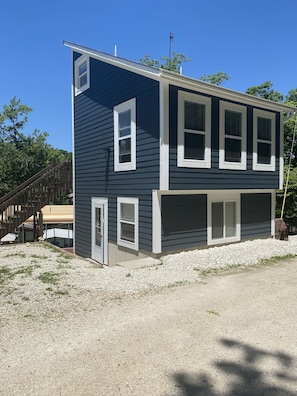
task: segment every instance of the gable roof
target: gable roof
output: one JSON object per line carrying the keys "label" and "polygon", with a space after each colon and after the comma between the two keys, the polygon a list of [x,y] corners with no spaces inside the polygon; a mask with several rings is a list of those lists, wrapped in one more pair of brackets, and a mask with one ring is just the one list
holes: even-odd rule
{"label": "gable roof", "polygon": [[287,113],[286,116],[286,120],[290,119],[296,112],[296,108],[282,103],[275,102],[223,87],[212,84],[170,71],[165,69],[152,67],[136,62],[102,52],[80,45],[67,41],[63,41],[64,45],[71,48],[74,51],[80,53],[121,68],[147,77],[155,80],[167,82],[174,85],[199,91],[199,92],[238,102],[238,101],[258,107]]}

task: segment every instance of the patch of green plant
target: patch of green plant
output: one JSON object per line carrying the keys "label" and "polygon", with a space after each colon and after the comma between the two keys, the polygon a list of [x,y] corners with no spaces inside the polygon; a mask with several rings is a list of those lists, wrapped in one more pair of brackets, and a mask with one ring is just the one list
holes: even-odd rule
{"label": "patch of green plant", "polygon": [[58,283],[60,274],[59,273],[49,272],[43,272],[45,273],[41,273],[38,277],[38,279],[42,282],[46,284],[50,284],[55,285]]}
{"label": "patch of green plant", "polygon": [[14,293],[17,289],[13,287],[7,287],[9,288],[0,289],[0,295],[4,295],[2,296],[7,297]]}
{"label": "patch of green plant", "polygon": [[5,255],[4,258],[15,257],[25,258],[26,256],[24,253],[20,252],[18,253],[13,253]]}
{"label": "patch of green plant", "polygon": [[65,257],[59,258],[59,256],[56,260],[57,263],[60,264],[67,264],[68,266],[69,267],[70,267],[69,263],[69,259],[63,258]]}
{"label": "patch of green plant", "polygon": [[58,256],[58,258],[62,258],[68,261],[73,259],[73,256],[70,255],[66,253],[60,252]]}
{"label": "patch of green plant", "polygon": [[21,267],[15,271],[14,272],[15,275],[19,274],[23,274],[29,276],[31,276],[33,272],[34,269],[39,268],[40,268],[40,265],[30,265],[32,266],[22,267]]}
{"label": "patch of green plant", "polygon": [[187,281],[176,281],[176,282],[168,284],[168,286],[169,288],[179,286],[184,285],[188,283]]}
{"label": "patch of green plant", "polygon": [[49,257],[45,255],[41,255],[33,254],[32,253],[31,258],[37,259],[41,259],[44,260],[49,258]]}
{"label": "patch of green plant", "polygon": [[210,314],[214,315],[219,316],[219,313],[217,311],[213,310],[209,310],[205,311],[209,314]]}
{"label": "patch of green plant", "polygon": [[132,277],[132,274],[130,272],[126,274],[126,277]]}
{"label": "patch of green plant", "polygon": [[14,276],[14,275],[11,269],[6,266],[0,268],[0,284],[2,284],[8,280],[12,279]]}
{"label": "patch of green plant", "polygon": [[24,301],[28,301],[31,299],[29,297],[25,296],[23,296],[22,299]]}
{"label": "patch of green plant", "polygon": [[262,259],[260,262],[260,264],[268,264],[272,262],[276,262],[290,259],[295,258],[296,258],[297,255],[292,254],[288,254],[284,256],[273,256],[271,257],[266,259]]}
{"label": "patch of green plant", "polygon": [[[248,267],[247,265],[239,264],[231,264],[224,267],[211,268],[203,269],[200,271],[200,275],[203,276],[212,275],[220,273],[228,270],[235,269],[242,267]],[[198,267],[196,270],[199,271]]]}
{"label": "patch of green plant", "polygon": [[69,295],[69,292],[65,290],[58,290],[54,292],[54,294],[62,296]]}

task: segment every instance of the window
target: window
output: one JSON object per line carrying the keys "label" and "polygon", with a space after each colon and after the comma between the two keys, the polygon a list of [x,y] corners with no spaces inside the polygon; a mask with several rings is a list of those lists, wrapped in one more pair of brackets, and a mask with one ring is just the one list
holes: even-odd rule
{"label": "window", "polygon": [[240,219],[239,221],[240,213],[240,195],[230,193],[224,194],[220,197],[208,196],[208,244],[216,244],[236,241],[240,240]]}
{"label": "window", "polygon": [[253,170],[271,171],[275,171],[275,114],[265,111],[254,109],[254,120],[253,124],[254,132],[253,155]]}
{"label": "window", "polygon": [[178,97],[178,167],[185,167],[210,168],[211,160],[211,100],[210,98],[186,92],[180,91],[179,90]]}
{"label": "window", "polygon": [[138,198],[120,198],[120,196],[117,200],[117,239],[118,245],[124,246],[138,251],[138,205],[139,201]]}
{"label": "window", "polygon": [[76,60],[75,63],[75,95],[78,95],[84,91],[89,88],[90,84],[89,67],[89,58],[85,56],[82,56]]}
{"label": "window", "polygon": [[222,101],[220,103],[220,140],[219,163],[220,169],[232,169],[245,170],[246,168],[246,116],[246,107]]}
{"label": "window", "polygon": [[136,99],[134,98],[114,107],[114,170],[117,171],[136,170]]}

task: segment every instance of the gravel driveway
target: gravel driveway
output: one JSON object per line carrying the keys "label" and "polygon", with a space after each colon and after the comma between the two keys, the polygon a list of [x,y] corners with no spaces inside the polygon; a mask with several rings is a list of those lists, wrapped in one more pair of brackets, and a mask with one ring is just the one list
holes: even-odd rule
{"label": "gravel driveway", "polygon": [[[134,270],[117,267],[100,268],[85,260],[74,258],[41,244],[0,246],[0,354],[1,358],[0,395],[187,395],[296,395],[297,384],[296,309],[297,287],[296,275],[297,259],[259,264],[264,259],[277,256],[294,256],[297,252],[297,238],[292,236],[288,242],[273,240],[260,240],[204,250],[193,251],[164,257],[161,265]],[[228,271],[217,271],[222,268],[232,268]],[[242,271],[237,265],[245,266],[246,270]],[[206,276],[213,272],[217,272],[216,276]]]}

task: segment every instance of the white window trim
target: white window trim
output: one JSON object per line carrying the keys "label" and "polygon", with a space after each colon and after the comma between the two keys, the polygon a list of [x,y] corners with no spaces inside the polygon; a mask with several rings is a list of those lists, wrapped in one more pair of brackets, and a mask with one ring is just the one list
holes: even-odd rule
{"label": "white window trim", "polygon": [[[275,148],[276,132],[276,128],[275,113],[257,109],[254,109],[253,112],[253,170],[260,171],[275,171]],[[271,164],[258,164],[258,139],[257,132],[258,122],[258,117],[267,118],[271,120]]]}
{"label": "white window trim", "polygon": [[[134,250],[138,251],[139,247],[139,200],[138,198],[118,197],[117,200],[117,244]],[[121,239],[121,203],[126,203],[135,205],[134,206],[134,225],[135,237],[135,241],[134,243],[124,240]]]}
{"label": "white window trim", "polygon": [[[207,199],[207,245],[215,245],[219,244],[235,242],[240,241],[241,218],[240,214],[241,206],[241,197],[240,192],[224,192],[209,192]],[[212,236],[212,202],[236,202],[236,235],[232,237],[219,238],[213,239]]]}
{"label": "white window trim", "polygon": [[[74,82],[75,88],[75,96],[79,95],[90,87],[90,64],[89,57],[85,55],[81,56],[75,61],[74,66],[74,74],[75,84]],[[79,67],[83,62],[87,62],[87,85],[86,83],[83,87],[79,87],[79,81],[78,83],[79,75]]]}
{"label": "white window trim", "polygon": [[[136,98],[133,98],[114,107],[114,172],[121,171],[136,170]],[[119,161],[119,114],[127,110],[131,110],[131,162],[121,163]]]}
{"label": "white window trim", "polygon": [[[220,101],[220,127],[219,125],[220,135],[219,163],[219,168],[223,169],[246,170],[247,155],[247,151],[246,147],[247,143],[247,111],[246,106],[239,105],[224,101]],[[225,161],[225,110],[235,111],[242,114],[242,129],[241,144],[242,142],[241,151],[241,162],[233,162]],[[234,136],[234,139],[238,138]]]}
{"label": "white window trim", "polygon": [[[177,152],[178,156],[178,160],[177,163],[178,167],[197,168],[211,168],[211,98],[183,91],[179,91],[178,94],[178,148]],[[187,100],[196,103],[205,105],[205,154],[204,152],[205,159],[201,160],[185,159],[184,156],[184,102]]]}

